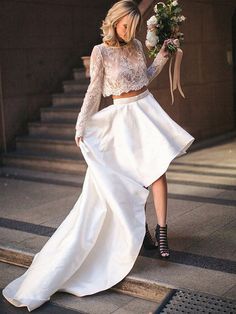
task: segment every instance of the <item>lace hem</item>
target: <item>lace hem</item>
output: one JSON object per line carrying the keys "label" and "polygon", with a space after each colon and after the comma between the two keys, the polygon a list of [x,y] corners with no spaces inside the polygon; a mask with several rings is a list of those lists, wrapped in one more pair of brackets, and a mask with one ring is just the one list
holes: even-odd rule
{"label": "lace hem", "polygon": [[103,94],[104,97],[107,97],[113,95],[119,95],[123,93],[127,93],[127,92],[135,90],[135,91],[140,89],[144,86],[147,86],[148,82],[148,80],[145,80],[145,82],[143,82],[137,85],[137,83],[134,87],[133,85],[126,88],[119,89],[115,90],[113,88],[112,92],[107,92],[107,94]]}

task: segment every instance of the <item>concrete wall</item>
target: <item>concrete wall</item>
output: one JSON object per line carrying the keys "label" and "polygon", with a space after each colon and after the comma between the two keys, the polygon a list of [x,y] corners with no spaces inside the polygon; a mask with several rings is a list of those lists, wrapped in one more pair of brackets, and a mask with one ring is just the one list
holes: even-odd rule
{"label": "concrete wall", "polygon": [[[26,133],[27,121],[33,121],[39,119],[39,107],[51,105],[51,93],[61,92],[61,81],[67,79],[71,79],[72,67],[81,66],[80,56],[89,54],[94,44],[101,42],[100,32],[99,28],[107,10],[114,1],[56,0],[0,0],[0,62],[2,78],[3,102],[5,113],[6,132],[8,147],[14,147],[14,136]],[[166,111],[179,123],[194,135],[198,139],[202,139],[234,129],[233,108],[233,67],[227,63],[226,53],[232,49],[232,31],[231,20],[236,4],[236,0],[179,0],[183,7],[183,13],[187,18],[183,30],[185,34],[184,55],[181,72],[182,86],[186,96],[185,100],[175,93],[176,103],[172,107],[170,103],[170,98],[167,65],[159,77],[152,82],[150,88]],[[144,42],[146,33],[146,27],[144,23],[142,32],[136,36]],[[0,151],[3,151],[3,137],[0,115]],[[144,22],[153,14],[151,6],[144,16]]]}
{"label": "concrete wall", "polygon": [[[14,144],[15,135],[22,134],[26,131],[27,121],[33,121],[39,119],[39,107],[51,105],[51,93],[62,92],[61,85],[62,80],[71,78],[73,66],[82,66],[80,56],[90,54],[93,44],[100,41],[100,32],[99,28],[104,15],[112,2],[100,0],[93,1],[79,0],[0,0],[0,62],[2,78],[3,100],[5,115],[6,132],[8,147],[11,148]],[[3,142],[2,125],[0,125],[0,151],[3,151]]]}

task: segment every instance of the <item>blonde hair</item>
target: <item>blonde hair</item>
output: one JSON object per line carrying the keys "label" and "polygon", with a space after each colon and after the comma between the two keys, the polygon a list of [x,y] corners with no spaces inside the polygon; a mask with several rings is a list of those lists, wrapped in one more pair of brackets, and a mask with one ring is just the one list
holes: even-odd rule
{"label": "blonde hair", "polygon": [[114,4],[109,10],[105,18],[102,22],[102,26],[99,28],[104,32],[100,35],[103,37],[103,42],[110,46],[120,46],[119,42],[115,28],[120,19],[127,15],[129,16],[129,21],[127,29],[126,38],[126,42],[129,42],[135,37],[136,31],[140,29],[142,18],[140,11],[137,4],[132,0],[121,0]]}

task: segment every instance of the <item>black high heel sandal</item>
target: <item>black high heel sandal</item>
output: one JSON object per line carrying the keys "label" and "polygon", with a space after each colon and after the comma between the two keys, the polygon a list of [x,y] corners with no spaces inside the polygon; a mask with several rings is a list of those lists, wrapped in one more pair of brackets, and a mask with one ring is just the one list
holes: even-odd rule
{"label": "black high heel sandal", "polygon": [[[152,237],[148,228],[148,224],[146,222],[146,233],[143,241],[143,245],[144,249],[148,250],[152,250],[157,248],[155,244],[155,242],[152,238]],[[146,202],[144,207],[145,211],[146,214],[146,210],[147,202]],[[146,188],[148,191],[148,187],[143,187]]]}
{"label": "black high heel sandal", "polygon": [[153,240],[148,228],[148,224],[146,222],[146,233],[143,241],[143,245],[146,250],[152,250],[157,248],[157,246],[155,244],[154,240]]}
{"label": "black high heel sandal", "polygon": [[167,230],[167,223],[165,227],[163,227],[158,224],[157,225],[155,231],[155,236],[157,243],[156,241],[156,246],[158,245],[160,256],[164,258],[169,258],[170,254],[169,247],[168,248]]}

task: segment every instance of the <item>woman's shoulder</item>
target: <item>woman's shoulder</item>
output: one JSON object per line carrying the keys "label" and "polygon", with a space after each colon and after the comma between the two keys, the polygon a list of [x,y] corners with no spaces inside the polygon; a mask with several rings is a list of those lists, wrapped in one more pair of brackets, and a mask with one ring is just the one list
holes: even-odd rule
{"label": "woman's shoulder", "polygon": [[142,47],[142,43],[139,39],[135,38],[134,39],[135,43],[136,43],[140,46]]}
{"label": "woman's shoulder", "polygon": [[91,51],[91,55],[102,55],[102,43],[94,45]]}
{"label": "woman's shoulder", "polygon": [[135,36],[134,41],[140,43],[142,42],[137,38]]}
{"label": "woman's shoulder", "polygon": [[104,51],[105,49],[106,51],[106,43],[105,45],[102,41],[101,43],[94,45],[92,49],[92,53],[103,55]]}
{"label": "woman's shoulder", "polygon": [[101,44],[97,44],[93,46],[92,50],[101,50],[101,49],[103,45],[103,43],[99,43]]}

